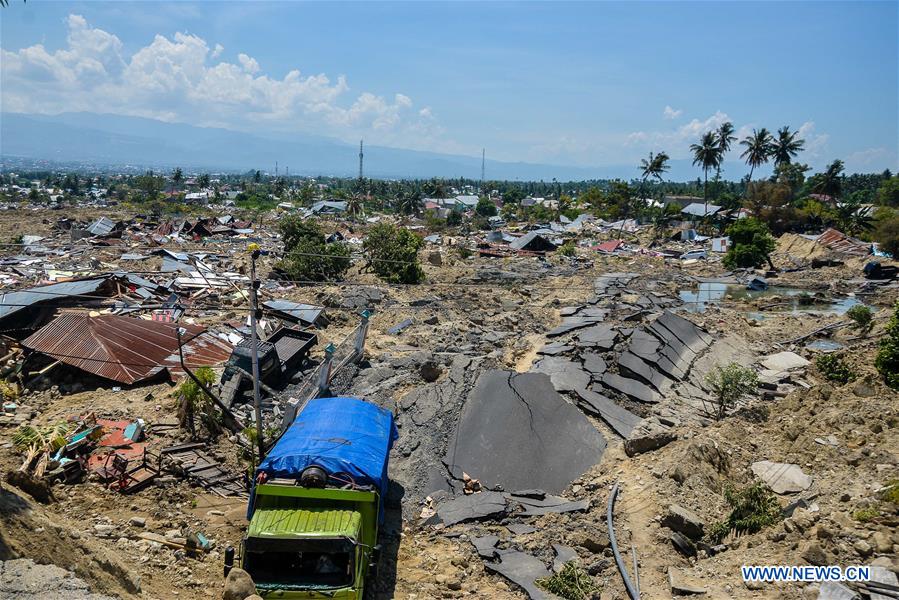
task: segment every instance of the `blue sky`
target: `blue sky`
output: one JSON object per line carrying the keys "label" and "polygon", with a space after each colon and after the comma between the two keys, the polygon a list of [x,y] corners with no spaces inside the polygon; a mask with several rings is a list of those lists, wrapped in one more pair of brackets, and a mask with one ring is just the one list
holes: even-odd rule
{"label": "blue sky", "polygon": [[[687,157],[689,145],[706,129],[730,119],[742,135],[756,127],[801,129],[809,147],[801,159],[817,168],[838,157],[852,170],[877,171],[898,166],[897,2],[799,2],[391,3],[205,2],[201,3],[13,2],[0,13],[2,63],[0,105],[4,111],[54,113],[70,111],[108,112],[241,130],[324,135],[350,141],[364,137],[369,144],[478,155],[482,146],[493,159],[586,166],[633,165],[650,151],[666,151],[675,159]],[[730,177],[742,176],[741,167],[731,167]]]}

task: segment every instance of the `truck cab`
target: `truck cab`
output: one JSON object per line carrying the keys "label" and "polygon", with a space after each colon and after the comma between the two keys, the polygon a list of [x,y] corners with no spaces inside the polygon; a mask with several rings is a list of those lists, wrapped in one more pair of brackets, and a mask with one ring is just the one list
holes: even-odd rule
{"label": "truck cab", "polygon": [[396,434],[392,413],[363,400],[348,398],[323,398],[310,401],[257,469],[254,487],[248,508],[249,527],[241,545],[240,566],[252,576],[261,597],[293,599],[324,598],[339,600],[360,599],[375,576],[379,557],[378,534],[383,518],[382,498],[387,486],[387,458]]}

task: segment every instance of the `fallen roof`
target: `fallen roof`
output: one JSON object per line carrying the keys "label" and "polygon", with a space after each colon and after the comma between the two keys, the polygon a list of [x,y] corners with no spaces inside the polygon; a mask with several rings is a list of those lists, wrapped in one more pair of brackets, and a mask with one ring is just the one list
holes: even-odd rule
{"label": "fallen roof", "polygon": [[323,307],[293,302],[288,300],[278,299],[263,301],[262,306],[266,309],[278,314],[284,316],[290,320],[308,325],[315,325],[321,319],[324,309]]}
{"label": "fallen roof", "polygon": [[[178,325],[115,315],[104,315],[93,317],[83,313],[68,313],[60,316],[22,342],[23,347],[48,355],[64,363],[105,378],[125,384],[130,384],[151,378],[166,370],[172,379],[183,374],[180,367],[176,330]],[[191,369],[219,364],[228,359],[233,348],[230,344],[207,332],[205,328],[193,325],[181,325],[187,332],[182,335],[185,364]]]}
{"label": "fallen roof", "polygon": [[50,304],[75,297],[96,294],[109,278],[105,277],[86,279],[35,287],[23,290],[0,294],[0,321],[26,308],[45,303]]}
{"label": "fallen roof", "polygon": [[870,252],[870,245],[855,239],[849,237],[843,233],[833,228],[829,228],[816,238],[816,242],[821,244],[835,251],[850,254],[861,256],[867,256]]}
{"label": "fallen roof", "polygon": [[713,215],[719,211],[723,207],[710,204],[706,205],[703,203],[696,203],[692,203],[681,210],[681,213],[702,217]]}
{"label": "fallen roof", "polygon": [[509,244],[510,248],[517,250],[522,250],[541,251],[554,250],[557,246],[549,240],[536,231],[532,231],[515,240]]}

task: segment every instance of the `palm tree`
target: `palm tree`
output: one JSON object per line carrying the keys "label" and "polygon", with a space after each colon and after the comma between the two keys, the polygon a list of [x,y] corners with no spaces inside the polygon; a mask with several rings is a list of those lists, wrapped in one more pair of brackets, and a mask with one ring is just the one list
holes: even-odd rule
{"label": "palm tree", "polygon": [[362,198],[360,195],[354,194],[346,200],[347,204],[347,212],[352,219],[354,219],[360,215],[364,215],[364,210]]}
{"label": "palm tree", "polygon": [[177,187],[180,187],[180,184],[183,180],[183,174],[182,169],[179,167],[174,169],[172,176],[172,194],[174,191]]}
{"label": "palm tree", "polygon": [[721,124],[716,132],[720,155],[719,161],[716,170],[716,182],[720,179],[721,169],[721,164],[723,161],[724,156],[731,148],[732,143],[738,139],[734,135],[734,127],[732,123],[728,121]]}
{"label": "palm tree", "polygon": [[[652,178],[657,179],[660,184],[664,181],[663,174],[670,169],[668,164],[669,156],[664,151],[654,155],[651,151],[648,159],[641,159],[640,168],[642,172],[641,195],[645,196],[643,190],[648,179]],[[622,225],[617,238],[621,239],[621,230],[623,230],[624,223],[622,220]],[[649,213],[655,215],[655,207],[650,207]],[[664,206],[662,209],[662,215],[664,215]]]}
{"label": "palm tree", "polygon": [[720,164],[721,154],[716,133],[712,131],[707,131],[701,138],[699,143],[690,146],[694,159],[692,164],[701,166],[704,173],[704,184],[703,189],[704,193],[705,213],[707,213],[708,207],[708,192],[707,194],[708,172],[710,169],[717,168]]}
{"label": "palm tree", "polygon": [[790,132],[789,126],[784,126],[778,130],[778,137],[773,141],[772,148],[772,155],[776,166],[783,164],[790,164],[792,160],[799,152],[803,150],[804,140],[798,137],[798,132]]}
{"label": "palm tree", "polygon": [[821,175],[815,178],[819,180],[813,185],[813,190],[817,193],[823,194],[835,199],[841,196],[842,190],[842,174],[844,167],[844,162],[838,159],[833,161]]}
{"label": "palm tree", "polygon": [[748,181],[751,182],[754,169],[768,162],[773,152],[773,139],[769,131],[765,127],[758,130],[753,129],[753,133],[740,141],[740,145],[747,147],[739,157],[743,158],[750,167],[750,171]]}

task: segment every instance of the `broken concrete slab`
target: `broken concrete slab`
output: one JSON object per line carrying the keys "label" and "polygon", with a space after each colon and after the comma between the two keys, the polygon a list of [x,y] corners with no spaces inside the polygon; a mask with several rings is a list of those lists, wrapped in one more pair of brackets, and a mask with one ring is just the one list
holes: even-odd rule
{"label": "broken concrete slab", "polygon": [[618,374],[610,373],[606,372],[602,377],[601,382],[604,386],[623,394],[634,400],[641,402],[650,404],[659,402],[661,398],[655,391],[648,386],[636,380],[624,377]]}
{"label": "broken concrete slab", "polygon": [[672,504],[668,508],[668,512],[662,520],[660,524],[676,532],[681,533],[694,540],[698,540],[702,538],[704,534],[704,523],[701,518],[691,511],[680,506]]}
{"label": "broken concrete slab", "polygon": [[686,346],[695,353],[699,353],[710,345],[713,340],[711,336],[694,323],[685,318],[675,314],[668,310],[665,310],[656,321],[670,331]]}
{"label": "broken concrete slab", "polygon": [[805,474],[797,464],[772,462],[768,461],[759,461],[751,464],[751,471],[764,482],[777,494],[786,494],[804,491],[810,487],[813,481],[811,477]]}
{"label": "broken concrete slab", "polygon": [[821,583],[817,600],[854,600],[859,597],[853,590],[837,582],[830,581],[826,581]]}
{"label": "broken concrete slab", "polygon": [[541,355],[554,356],[568,352],[574,349],[574,347],[560,342],[556,342],[545,345],[538,350],[537,354]]}
{"label": "broken concrete slab", "polygon": [[628,438],[641,421],[640,417],[624,408],[619,406],[605,396],[594,391],[584,389],[575,391],[582,400],[581,407],[591,414],[597,415],[604,421],[617,433],[624,438]]}
{"label": "broken concrete slab", "polygon": [[573,501],[569,499],[557,496],[549,495],[542,499],[524,498],[510,495],[506,498],[511,501],[520,504],[524,511],[517,515],[526,517],[536,516],[553,513],[579,512],[588,510],[590,506],[590,500],[577,501]]}
{"label": "broken concrete slab", "polygon": [[807,367],[811,362],[793,352],[785,351],[765,357],[760,361],[763,367],[772,371],[781,372],[793,370]]}
{"label": "broken concrete slab", "polygon": [[451,525],[462,522],[502,516],[507,512],[507,504],[505,496],[500,492],[488,491],[474,494],[459,496],[438,505],[436,515],[440,522],[446,525]]}
{"label": "broken concrete slab", "polygon": [[485,568],[501,575],[524,590],[532,600],[549,600],[556,597],[540,589],[535,583],[536,579],[548,578],[551,574],[540,560],[533,556],[522,552],[509,552],[501,555],[501,561],[494,563],[488,562],[484,564]]}
{"label": "broken concrete slab", "polygon": [[552,544],[555,555],[553,561],[552,571],[556,573],[561,571],[567,563],[580,560],[576,551],[571,547],[559,544]]}
{"label": "broken concrete slab", "polygon": [[532,367],[532,371],[549,375],[553,386],[558,392],[569,391],[574,391],[578,389],[584,389],[590,385],[591,377],[589,373],[583,370],[580,364],[573,361],[562,358],[549,356],[540,360]]}
{"label": "broken concrete slab", "polygon": [[505,527],[513,534],[516,535],[524,535],[535,532],[536,528],[530,525],[524,524],[510,524]]}
{"label": "broken concrete slab", "polygon": [[[870,565],[870,581],[888,586],[895,590],[899,584],[896,573],[886,567],[874,565]],[[897,596],[894,594],[887,595],[887,590],[883,593],[877,593],[871,590],[871,600],[889,600]]]}
{"label": "broken concrete slab", "polygon": [[674,382],[649,365],[643,360],[637,356],[628,352],[624,352],[618,358],[619,369],[624,369],[630,374],[635,376],[649,384],[659,392],[664,393],[668,391]]}
{"label": "broken concrete slab", "polygon": [[486,535],[488,536],[472,537],[470,539],[480,557],[492,560],[496,555],[496,545],[499,541],[499,537],[495,535]]}
{"label": "broken concrete slab", "polygon": [[455,435],[445,457],[445,462],[452,472],[463,471],[478,479],[488,488],[518,489],[539,488],[552,493],[561,492],[575,479],[599,461],[606,447],[605,439],[576,407],[564,400],[553,388],[549,376],[541,373],[520,373],[492,370],[482,374],[465,401]]}
{"label": "broken concrete slab", "polygon": [[672,593],[676,595],[687,594],[706,594],[707,590],[699,579],[689,575],[677,567],[669,566],[668,568],[669,582]]}
{"label": "broken concrete slab", "polygon": [[606,363],[602,356],[598,354],[590,352],[587,352],[582,355],[584,369],[595,376],[602,375],[607,369]]}
{"label": "broken concrete slab", "polygon": [[625,453],[630,457],[640,454],[658,449],[676,440],[678,435],[670,431],[659,428],[646,426],[642,426],[625,441],[624,446]]}
{"label": "broken concrete slab", "polygon": [[606,324],[598,324],[582,331],[577,336],[579,345],[581,346],[598,348],[602,350],[609,350],[613,348],[618,335],[616,330],[612,325]]}
{"label": "broken concrete slab", "polygon": [[588,327],[597,323],[597,319],[593,318],[571,317],[565,317],[560,325],[546,333],[546,338],[552,338],[560,336],[576,330]]}

